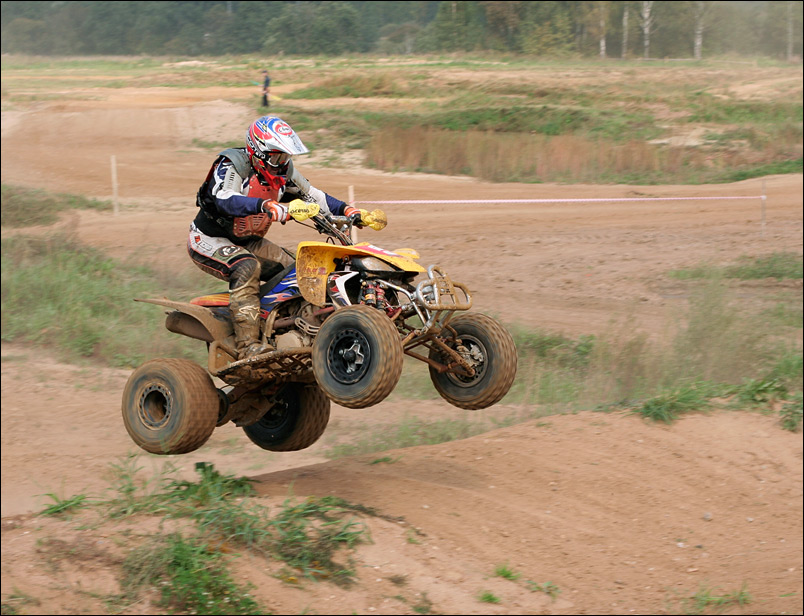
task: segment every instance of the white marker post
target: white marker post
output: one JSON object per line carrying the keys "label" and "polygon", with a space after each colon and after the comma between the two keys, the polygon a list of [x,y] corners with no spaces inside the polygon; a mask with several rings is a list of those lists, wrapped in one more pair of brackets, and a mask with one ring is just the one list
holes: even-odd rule
{"label": "white marker post", "polygon": [[762,185],[761,206],[761,234],[764,238],[765,235],[766,217],[766,199],[767,201],[766,192],[766,181],[763,177]]}
{"label": "white marker post", "polygon": [[118,181],[117,177],[116,156],[112,154],[111,159],[111,175],[112,179],[113,199],[113,211],[115,216],[119,214],[118,195]]}
{"label": "white marker post", "polygon": [[[351,207],[354,205],[354,186],[350,185],[348,188],[348,203]],[[358,243],[358,231],[356,226],[352,226],[351,231],[351,239],[354,245]]]}

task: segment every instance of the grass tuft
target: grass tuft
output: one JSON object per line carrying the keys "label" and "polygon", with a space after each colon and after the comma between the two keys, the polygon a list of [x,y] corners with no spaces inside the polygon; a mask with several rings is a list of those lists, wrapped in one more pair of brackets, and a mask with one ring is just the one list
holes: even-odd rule
{"label": "grass tuft", "polygon": [[546,594],[555,600],[561,591],[557,585],[552,582],[548,581],[540,584],[528,579],[526,583],[529,589],[533,592],[541,592]]}
{"label": "grass tuft", "polygon": [[701,390],[700,384],[694,384],[684,387],[680,387],[660,394],[647,400],[633,411],[653,421],[671,423],[681,414],[687,412],[706,409],[709,405],[707,393]]}
{"label": "grass tuft", "polygon": [[142,587],[154,587],[160,592],[159,606],[178,612],[202,614],[265,614],[245,588],[234,582],[227,568],[224,557],[199,538],[185,538],[177,533],[166,535],[158,535],[144,545],[132,551],[123,563],[124,575],[122,584],[125,594],[134,599]]}
{"label": "grass tuft", "polygon": [[703,586],[693,595],[681,601],[681,605],[684,614],[703,614],[708,608],[714,608],[719,611],[732,607],[739,606],[743,606],[751,603],[752,598],[745,584],[739,590],[730,592],[720,595],[714,593],[713,589]]}
{"label": "grass tuft", "polygon": [[220,474],[213,465],[206,462],[196,462],[195,468],[200,477],[198,483],[174,480],[166,488],[171,492],[168,499],[176,501],[187,501],[191,507],[203,507],[211,505],[231,497],[239,497],[253,495],[255,491],[253,485],[255,480],[243,477],[237,478],[233,476]]}
{"label": "grass tuft", "polygon": [[45,495],[51,498],[54,502],[38,513],[38,515],[45,516],[60,516],[64,514],[74,512],[89,506],[88,496],[82,494],[62,499],[52,492]]}
{"label": "grass tuft", "polygon": [[802,401],[802,394],[799,392],[793,400],[788,402],[783,405],[780,411],[781,426],[786,430],[793,432],[797,432],[801,431],[802,425],[803,408]]}
{"label": "grass tuft", "polygon": [[521,574],[516,572],[510,568],[508,564],[500,564],[495,569],[495,575],[511,581],[515,581],[521,577]]}
{"label": "grass tuft", "polygon": [[489,591],[482,591],[478,597],[479,601],[486,603],[497,604],[501,603],[501,599]]}
{"label": "grass tuft", "polygon": [[761,404],[766,405],[772,403],[777,400],[786,398],[788,394],[788,390],[778,377],[770,379],[749,379],[736,389],[737,399],[741,404],[757,405]]}

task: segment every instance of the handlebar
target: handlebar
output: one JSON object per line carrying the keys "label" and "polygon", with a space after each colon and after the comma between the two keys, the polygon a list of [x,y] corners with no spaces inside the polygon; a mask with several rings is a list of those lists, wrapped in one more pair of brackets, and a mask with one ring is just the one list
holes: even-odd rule
{"label": "handlebar", "polygon": [[289,202],[289,216],[294,220],[301,223],[307,220],[312,220],[316,229],[321,233],[337,239],[344,245],[353,245],[357,239],[354,233],[354,227],[359,222],[358,228],[369,227],[375,230],[382,230],[387,224],[387,218],[384,212],[378,209],[372,211],[360,210],[348,216],[335,215],[327,210],[322,211],[316,203],[307,203],[300,199]]}
{"label": "handlebar", "polygon": [[312,218],[316,229],[321,233],[337,239],[343,245],[354,245],[352,231],[355,221],[353,217],[344,216],[337,216],[325,211],[322,211]]}

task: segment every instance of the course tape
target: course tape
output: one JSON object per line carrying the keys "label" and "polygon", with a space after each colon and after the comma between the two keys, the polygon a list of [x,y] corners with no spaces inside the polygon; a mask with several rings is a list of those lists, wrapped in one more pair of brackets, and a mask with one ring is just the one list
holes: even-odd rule
{"label": "course tape", "polygon": [[713,200],[765,199],[765,195],[755,196],[727,196],[705,197],[647,197],[625,198],[598,198],[576,199],[501,199],[480,200],[476,199],[456,200],[398,200],[366,201],[362,200],[354,201],[355,205],[423,204],[480,204],[503,203],[581,203],[598,202],[675,201],[685,200],[690,201]]}

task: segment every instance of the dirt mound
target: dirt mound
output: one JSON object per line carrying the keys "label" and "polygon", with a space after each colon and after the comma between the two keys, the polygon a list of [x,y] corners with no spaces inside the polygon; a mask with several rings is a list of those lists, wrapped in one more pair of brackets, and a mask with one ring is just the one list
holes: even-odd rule
{"label": "dirt mound", "polygon": [[[331,495],[375,509],[382,517],[363,516],[373,543],[358,546],[354,554],[358,583],[348,590],[323,582],[306,582],[300,588],[276,578],[280,565],[252,554],[234,563],[238,581],[254,583],[253,597],[273,613],[297,613],[306,609],[335,614],[363,613],[408,614],[417,606],[445,614],[524,613],[670,613],[683,609],[684,600],[704,589],[717,597],[745,589],[752,602],[738,613],[796,613],[801,606],[802,436],[781,430],[775,418],[744,412],[690,415],[670,427],[656,426],[633,415],[588,413],[552,417],[437,446],[411,448],[383,453],[381,464],[375,454],[254,475],[261,504],[276,509],[286,498]],[[122,528],[155,528],[154,522],[140,517],[123,524],[107,522],[90,531],[80,529],[81,517],[69,523],[22,516],[3,520],[3,592],[38,598],[40,613],[77,613],[77,607],[99,614],[103,606],[94,596],[119,592],[116,586]],[[85,439],[83,455],[72,455],[75,473],[91,464],[94,439]],[[230,469],[233,457],[256,462],[265,453],[253,448],[226,459]],[[49,571],[60,551],[72,549],[79,555]],[[513,581],[494,575],[501,564],[522,577]],[[485,591],[500,599],[500,604],[483,603],[479,598]],[[108,438],[115,439],[114,421],[108,420]],[[417,412],[439,412],[425,403]],[[96,482],[97,473],[88,472],[85,481]],[[138,605],[123,613],[143,613]],[[218,448],[213,442],[201,458]],[[4,460],[8,442],[4,425]],[[554,598],[546,590],[561,591]]]}

